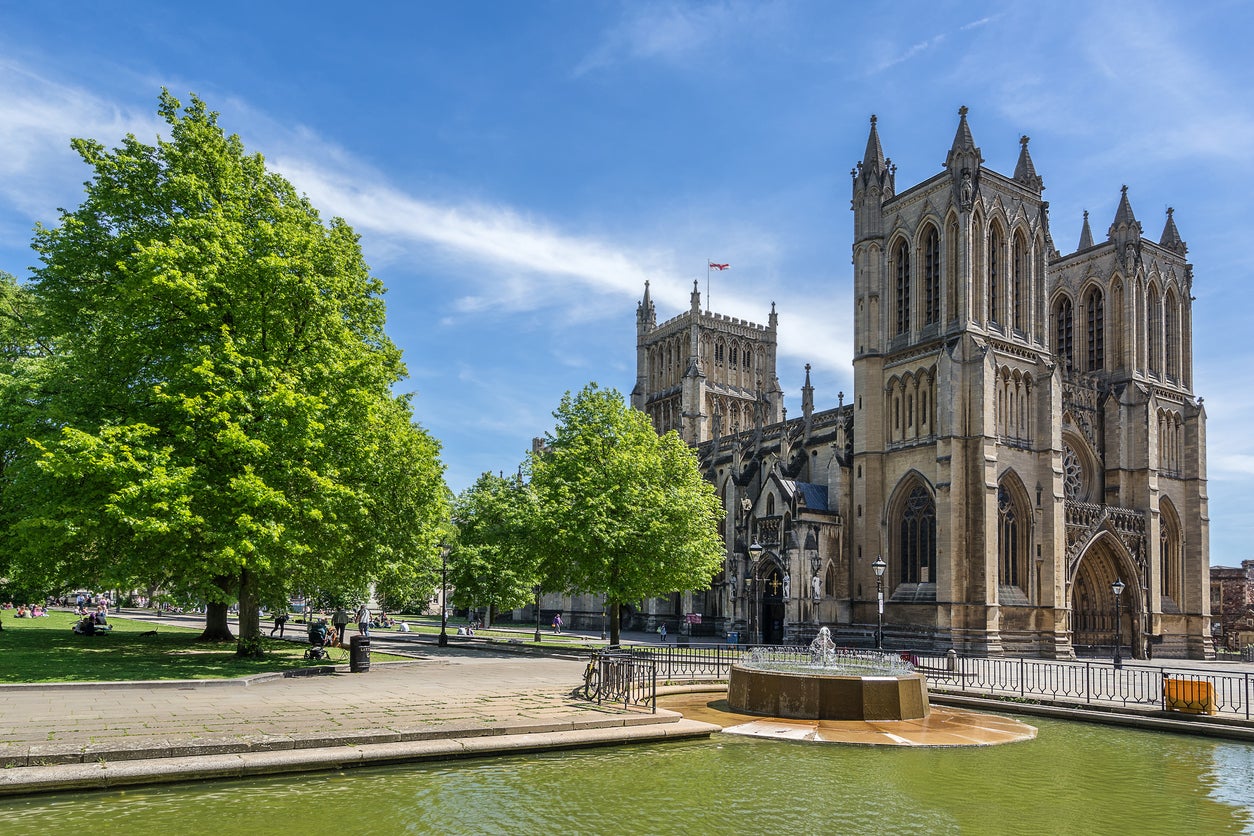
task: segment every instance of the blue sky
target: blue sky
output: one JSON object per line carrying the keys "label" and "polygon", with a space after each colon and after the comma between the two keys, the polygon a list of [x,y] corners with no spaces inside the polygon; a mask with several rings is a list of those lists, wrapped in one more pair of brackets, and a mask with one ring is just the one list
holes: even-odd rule
{"label": "blue sky", "polygon": [[972,2],[831,3],[477,2],[449,3],[33,3],[0,1],[0,269],[25,276],[33,224],[55,222],[57,207],[78,205],[88,172],[67,145],[74,135],[114,144],[128,131],[152,142],[158,89],[201,95],[231,131],[309,195],[325,216],[342,215],[361,235],[367,261],[388,287],[389,333],[405,352],[419,420],[443,443],[450,487],[460,491],[483,470],[514,470],[564,392],[594,381],[629,392],[634,382],[634,308],[647,278],[663,320],[685,309],[694,278],[705,288],[707,258],[732,265],[712,280],[709,308],[761,323],[774,301],[780,313],[780,377],[795,416],[806,362],[812,363],[819,409],[851,390],[850,170],[861,157],[873,112],[902,189],[940,170],[963,104],[988,166],[1012,174],[1022,133],[1045,182],[1056,246],[1074,251],[1085,209],[1100,240],[1113,217],[1123,183],[1146,234],[1157,240],[1170,205],[1195,267],[1195,387],[1208,412],[1212,563],[1233,565],[1254,553],[1254,437],[1243,423],[1254,411],[1249,285],[1254,254],[1243,220],[1254,191],[1254,7],[1246,3]]}

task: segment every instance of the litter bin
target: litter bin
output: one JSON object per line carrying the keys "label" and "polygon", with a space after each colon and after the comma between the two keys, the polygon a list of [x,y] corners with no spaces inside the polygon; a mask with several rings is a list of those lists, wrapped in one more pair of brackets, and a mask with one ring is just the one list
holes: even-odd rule
{"label": "litter bin", "polygon": [[739,644],[739,633],[736,631],[729,631],[727,634],[727,643],[735,645],[735,644]]}
{"label": "litter bin", "polygon": [[350,637],[350,673],[364,672],[370,669],[370,638],[361,634]]}

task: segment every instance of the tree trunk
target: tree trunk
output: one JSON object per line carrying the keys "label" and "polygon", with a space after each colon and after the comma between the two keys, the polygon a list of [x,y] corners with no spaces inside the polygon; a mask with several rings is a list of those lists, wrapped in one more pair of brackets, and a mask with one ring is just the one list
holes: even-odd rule
{"label": "tree trunk", "polygon": [[247,568],[242,568],[240,573],[239,590],[239,638],[237,646],[237,655],[258,658],[265,656],[261,641],[259,606],[255,578]]}
{"label": "tree trunk", "polygon": [[208,602],[206,609],[206,622],[205,629],[198,640],[214,642],[227,641],[234,641],[235,637],[230,630],[227,617],[228,605],[224,603]]}
{"label": "tree trunk", "polygon": [[[215,642],[234,641],[235,637],[230,630],[227,617],[228,604],[209,601],[206,606],[206,623],[205,630],[197,640]],[[223,598],[228,598],[231,590],[231,578],[224,576],[220,576],[213,579],[213,585],[223,592]]]}
{"label": "tree trunk", "polygon": [[620,644],[620,604],[616,602],[607,602],[608,613],[609,617],[609,645],[617,648]]}

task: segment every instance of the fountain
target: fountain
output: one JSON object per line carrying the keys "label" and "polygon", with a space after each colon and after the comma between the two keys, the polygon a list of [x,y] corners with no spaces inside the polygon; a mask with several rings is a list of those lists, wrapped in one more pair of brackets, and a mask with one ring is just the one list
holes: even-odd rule
{"label": "fountain", "polygon": [[749,654],[749,660],[732,666],[728,688],[728,705],[733,711],[779,718],[814,720],[898,721],[924,719],[931,713],[925,678],[914,671],[912,665],[896,656],[872,651],[837,650],[827,627],[822,627],[807,653],[760,647]]}

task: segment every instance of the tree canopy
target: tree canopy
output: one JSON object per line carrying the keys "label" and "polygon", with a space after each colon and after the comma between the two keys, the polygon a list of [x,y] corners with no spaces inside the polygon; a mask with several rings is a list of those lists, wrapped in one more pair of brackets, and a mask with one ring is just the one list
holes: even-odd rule
{"label": "tree canopy", "polygon": [[454,502],[453,516],[457,529],[457,539],[449,558],[449,581],[454,590],[453,601],[462,607],[487,607],[490,622],[493,612],[524,605],[531,602],[538,569],[535,551],[530,546],[529,536],[536,508],[535,495],[530,486],[518,478],[483,473],[472,486],[461,493]]}
{"label": "tree canopy", "polygon": [[605,594],[610,614],[610,642],[619,642],[619,604],[685,589],[704,589],[720,568],[725,550],[717,529],[723,513],[712,486],[701,477],[695,453],[673,431],[659,437],[644,414],[629,407],[617,390],[602,390],[593,382],[573,397],[568,391],[554,414],[558,425],[545,446],[530,457],[531,485],[537,500],[532,542],[540,558],[542,576],[566,591]]}
{"label": "tree canopy", "polygon": [[112,151],[92,139],[72,142],[93,173],[82,204],[50,228],[38,227],[33,245],[41,259],[27,287],[36,307],[34,339],[47,348],[37,398],[45,419],[32,433],[33,462],[13,485],[29,503],[8,537],[16,571],[127,587],[152,581],[199,595],[220,609],[239,596],[241,653],[257,638],[256,603],[277,601],[294,589],[363,589],[378,574],[429,572],[447,503],[437,442],[413,422],[410,400],[391,391],[405,373],[399,351],[384,332],[383,285],[368,272],[355,232],[338,217],[325,224],[308,200],[218,125],[217,115],[194,95],[186,107],[164,90],[158,108],[170,135],[149,146],[130,134]]}

